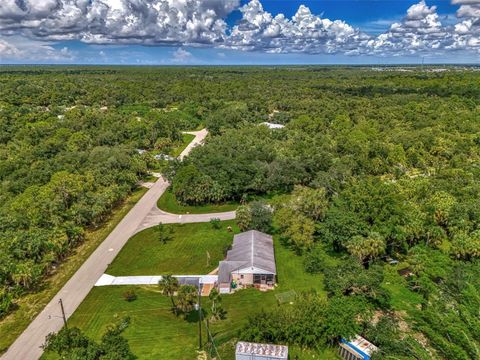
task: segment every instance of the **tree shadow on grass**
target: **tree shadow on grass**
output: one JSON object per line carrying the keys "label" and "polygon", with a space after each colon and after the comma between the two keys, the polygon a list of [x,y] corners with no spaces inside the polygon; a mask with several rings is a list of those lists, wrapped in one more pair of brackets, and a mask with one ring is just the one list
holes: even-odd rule
{"label": "tree shadow on grass", "polygon": [[[192,310],[184,317],[185,321],[186,321],[189,323],[197,323],[199,320],[199,314],[197,310]],[[205,310],[202,309],[202,319],[205,319],[207,314],[206,314]]]}

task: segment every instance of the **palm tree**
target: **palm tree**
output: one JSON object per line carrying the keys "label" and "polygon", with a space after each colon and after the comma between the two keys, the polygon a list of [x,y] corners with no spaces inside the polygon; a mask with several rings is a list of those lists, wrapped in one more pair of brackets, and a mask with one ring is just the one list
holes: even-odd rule
{"label": "palm tree", "polygon": [[221,297],[217,289],[215,288],[213,289],[212,289],[209,295],[209,299],[211,300],[211,316],[212,320],[216,320],[223,319],[225,316],[225,311],[222,307],[221,302]]}
{"label": "palm tree", "polygon": [[163,276],[162,277],[158,284],[161,292],[165,295],[170,297],[172,304],[172,308],[176,315],[177,315],[177,306],[174,300],[174,294],[178,291],[179,287],[178,279],[174,277],[170,274]]}
{"label": "palm tree", "polygon": [[385,241],[381,235],[375,232],[371,232],[368,237],[360,236],[355,236],[347,243],[346,247],[349,253],[354,256],[358,258],[367,269],[370,262],[369,261],[377,257],[385,252]]}
{"label": "palm tree", "polygon": [[178,305],[179,309],[183,312],[185,316],[191,311],[193,310],[195,304],[197,299],[198,291],[196,287],[192,285],[181,285],[178,294]]}

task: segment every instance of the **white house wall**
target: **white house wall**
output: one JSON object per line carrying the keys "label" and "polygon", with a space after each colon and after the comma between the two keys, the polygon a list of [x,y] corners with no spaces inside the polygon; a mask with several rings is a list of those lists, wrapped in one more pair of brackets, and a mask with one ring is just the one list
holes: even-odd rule
{"label": "white house wall", "polygon": [[276,275],[276,274],[266,270],[255,267],[246,267],[248,268],[239,269],[233,272],[233,273],[238,274],[267,274]]}

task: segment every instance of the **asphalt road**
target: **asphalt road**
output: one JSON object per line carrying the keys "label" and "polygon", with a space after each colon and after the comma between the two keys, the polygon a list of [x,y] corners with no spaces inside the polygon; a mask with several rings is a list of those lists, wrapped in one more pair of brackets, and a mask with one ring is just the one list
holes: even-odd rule
{"label": "asphalt road", "polygon": [[[41,346],[49,333],[59,331],[63,326],[59,301],[62,299],[67,319],[71,316],[87,295],[100,277],[104,274],[107,268],[131,236],[140,230],[155,225],[154,221],[161,221],[166,223],[185,222],[198,222],[209,221],[211,217],[216,217],[228,219],[235,217],[235,213],[230,211],[227,215],[217,214],[185,215],[179,218],[179,215],[164,213],[156,207],[157,200],[165,191],[169,185],[163,178],[159,178],[155,183],[121,221],[85,262],[10,347],[6,353],[2,356],[1,360],[34,360],[39,359],[43,352]],[[180,155],[180,159],[187,155],[193,147],[201,144],[207,134],[206,129],[195,132],[188,132],[196,136],[195,138]]]}

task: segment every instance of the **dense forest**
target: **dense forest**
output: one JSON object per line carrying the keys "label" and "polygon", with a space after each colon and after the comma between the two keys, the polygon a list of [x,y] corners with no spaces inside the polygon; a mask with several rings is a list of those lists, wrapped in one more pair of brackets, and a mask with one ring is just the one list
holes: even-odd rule
{"label": "dense forest", "polygon": [[[375,358],[460,359],[479,358],[480,332],[480,282],[480,71],[451,68],[440,73],[419,69],[376,71],[366,68],[317,67],[119,68],[5,67],[0,76],[0,316],[10,311],[18,295],[37,289],[53,267],[80,242],[85,228],[98,225],[155,165],[149,153],[140,155],[138,149],[166,151],[182,137],[180,131],[206,125],[211,135],[204,146],[195,148],[185,162],[173,162],[166,172],[178,202],[191,205],[236,201],[243,202],[251,197],[269,199],[274,211],[272,230],[296,253],[304,257],[305,271],[324,277],[327,299],[310,293],[301,294],[296,305],[252,316],[243,336],[252,340],[289,343],[313,348],[330,344],[340,335],[362,334],[382,349]],[[265,121],[286,125],[283,129],[273,129],[258,124]],[[404,277],[397,274],[396,268],[406,269]],[[389,263],[393,258],[401,263],[394,268]]]}

